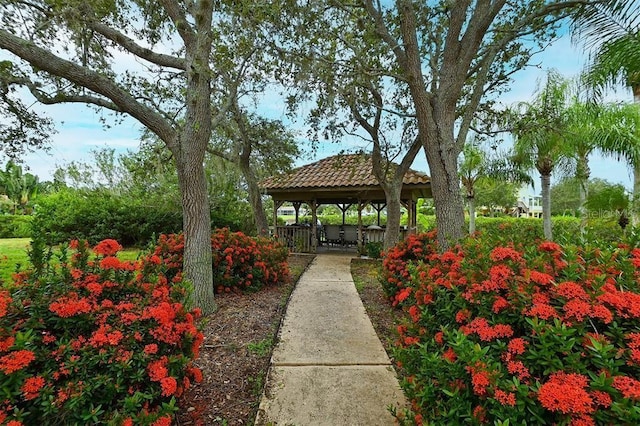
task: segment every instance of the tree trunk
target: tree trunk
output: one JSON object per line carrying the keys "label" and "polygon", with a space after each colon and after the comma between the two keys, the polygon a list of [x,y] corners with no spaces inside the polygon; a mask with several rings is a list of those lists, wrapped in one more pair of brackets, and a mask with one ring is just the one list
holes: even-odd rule
{"label": "tree trunk", "polygon": [[476,230],[475,209],[475,197],[473,196],[468,196],[467,198],[469,217],[469,235],[473,235],[474,234]]}
{"label": "tree trunk", "polygon": [[581,179],[579,183],[579,199],[580,207],[579,205],[580,221],[580,232],[581,236],[584,236],[587,224],[587,217],[586,202],[588,195],[587,181]]}
{"label": "tree trunk", "polygon": [[543,233],[546,240],[552,241],[551,205],[550,189],[551,175],[549,174],[541,174],[541,191],[542,199],[543,221]]}
{"label": "tree trunk", "polygon": [[444,149],[440,147],[454,147],[453,139],[448,143],[428,139],[425,143],[425,150],[430,170],[432,194],[434,199],[438,237],[438,242],[442,250],[446,250],[454,242],[463,238],[465,234],[464,213],[464,205],[459,186],[457,164],[457,158],[460,152],[453,149]]}
{"label": "tree trunk", "polygon": [[632,200],[631,207],[632,205],[631,223],[633,227],[640,226],[640,164],[638,164],[633,166],[633,189]]}
{"label": "tree trunk", "polygon": [[401,215],[401,199],[402,180],[398,181],[395,179],[382,187],[385,193],[387,208],[387,221],[384,240],[384,250],[387,251],[396,245],[399,240],[399,230]]}
{"label": "tree trunk", "polygon": [[588,159],[585,154],[578,159],[578,165],[576,174],[579,184],[579,211],[581,219],[580,220],[580,232],[581,236],[584,236],[587,223],[587,218],[586,203],[588,195],[588,181],[590,174],[588,163]]}
{"label": "tree trunk", "polygon": [[257,179],[251,168],[248,157],[243,156],[240,160],[239,165],[246,182],[248,191],[250,204],[252,209],[257,232],[257,235],[262,236],[269,236],[269,226],[262,202],[262,198]]}
{"label": "tree trunk", "polygon": [[210,208],[204,164],[204,156],[212,134],[211,79],[212,71],[209,66],[211,53],[212,36],[211,30],[213,11],[213,3],[206,1],[196,3],[194,39],[189,37],[185,41],[186,86],[185,91],[185,122],[180,128],[179,144],[173,151],[177,166],[178,181],[181,193],[183,213],[183,229],[185,241],[183,270],[185,278],[193,284],[191,299],[193,305],[199,307],[205,315],[215,312],[213,273],[211,246],[211,227]]}
{"label": "tree trunk", "polygon": [[184,275],[194,286],[191,303],[199,308],[206,314],[216,311],[214,292],[211,245],[211,223],[206,180],[202,162],[187,155],[176,156],[176,163],[178,174],[178,179],[182,198],[184,243],[184,260],[183,269]]}

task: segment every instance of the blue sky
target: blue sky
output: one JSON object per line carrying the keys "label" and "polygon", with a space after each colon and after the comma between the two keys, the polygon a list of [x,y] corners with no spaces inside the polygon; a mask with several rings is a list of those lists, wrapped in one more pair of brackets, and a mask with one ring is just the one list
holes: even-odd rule
{"label": "blue sky", "polygon": [[[54,106],[33,106],[56,120],[58,132],[52,136],[51,153],[38,152],[27,155],[24,161],[32,173],[37,175],[43,180],[51,179],[53,171],[57,168],[72,161],[87,161],[91,159],[90,151],[96,148],[111,147],[120,152],[137,149],[141,132],[140,127],[134,119],[125,119],[123,123],[104,129],[98,119],[98,114],[92,109],[78,105],[58,105]],[[549,47],[534,60],[535,65],[521,71],[514,76],[510,91],[499,99],[505,104],[511,104],[515,102],[529,100],[534,92],[539,79],[543,77],[548,69],[554,68],[568,78],[577,75],[583,67],[585,60],[580,48],[572,45],[568,36],[564,36]],[[630,173],[626,164],[594,155],[591,160],[592,177],[599,177],[615,183],[623,183],[627,188],[631,187]],[[266,95],[263,100],[261,108],[269,118],[279,118],[286,122],[285,108],[279,96]],[[303,164],[338,152],[349,147],[344,144],[326,144],[320,145],[314,157],[305,156],[298,164]],[[428,167],[422,150],[411,168],[429,173]],[[610,96],[614,100],[631,101],[632,97],[630,91],[622,90]],[[302,119],[290,124],[295,128],[300,128],[303,124]]]}

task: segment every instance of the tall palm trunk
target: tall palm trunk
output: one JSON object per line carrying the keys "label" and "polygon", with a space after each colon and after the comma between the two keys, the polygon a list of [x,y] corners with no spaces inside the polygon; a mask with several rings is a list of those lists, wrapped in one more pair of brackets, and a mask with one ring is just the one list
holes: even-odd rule
{"label": "tall palm trunk", "polygon": [[469,234],[472,235],[476,231],[475,208],[475,199],[474,195],[468,195],[467,198],[469,217]]}
{"label": "tall palm trunk", "polygon": [[543,233],[545,239],[551,241],[552,239],[551,205],[550,189],[551,173],[541,173],[541,191],[542,199],[543,221]]}
{"label": "tall palm trunk", "polygon": [[587,223],[587,216],[586,203],[588,195],[588,182],[590,174],[590,170],[588,164],[588,154],[585,153],[578,158],[578,162],[576,176],[579,182],[579,211],[581,219],[580,222],[580,232],[583,237],[584,235]]}

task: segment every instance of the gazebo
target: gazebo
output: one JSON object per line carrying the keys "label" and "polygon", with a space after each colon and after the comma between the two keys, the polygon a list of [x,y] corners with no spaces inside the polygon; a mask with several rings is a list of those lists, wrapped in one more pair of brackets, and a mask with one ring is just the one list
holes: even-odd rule
{"label": "gazebo", "polygon": [[[336,205],[341,209],[343,216],[343,223],[337,236],[334,229],[325,227],[326,241],[330,243],[355,244],[360,248],[366,239],[380,241],[385,233],[380,226],[380,211],[386,207],[386,197],[377,179],[373,174],[371,156],[364,154],[349,154],[332,156],[295,169],[289,173],[270,177],[261,182],[261,188],[274,200],[274,236],[286,244],[293,250],[301,252],[316,252],[318,243],[317,208],[321,205]],[[404,177],[401,198],[401,202],[408,212],[408,222],[407,233],[416,232],[416,207],[418,198],[431,198],[430,179],[428,175],[409,169]],[[295,209],[295,221],[298,225],[298,215],[300,206],[304,203],[308,205],[311,211],[312,218],[310,226],[277,226],[277,210],[286,202],[291,202]],[[378,215],[378,229],[362,229],[362,210],[368,205],[374,206]],[[358,227],[345,225],[345,216],[347,209],[357,205],[358,217]]]}

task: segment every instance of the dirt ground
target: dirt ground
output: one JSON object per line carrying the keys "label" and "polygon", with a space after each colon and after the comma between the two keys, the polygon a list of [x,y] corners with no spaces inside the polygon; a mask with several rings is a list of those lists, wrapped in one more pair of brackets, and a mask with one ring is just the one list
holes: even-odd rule
{"label": "dirt ground", "polygon": [[[256,293],[239,295],[233,294],[218,295],[218,311],[205,321],[204,328],[205,339],[197,365],[203,372],[203,381],[192,386],[179,401],[180,411],[176,421],[177,425],[250,425],[254,422],[277,333],[285,311],[288,299],[299,277],[313,259],[311,255],[291,255],[289,261],[292,277],[289,283],[276,288],[268,288]],[[400,313],[392,309],[383,294],[377,278],[380,262],[356,259],[352,263],[352,273],[368,313],[380,338],[388,352],[395,339],[395,322]]]}

